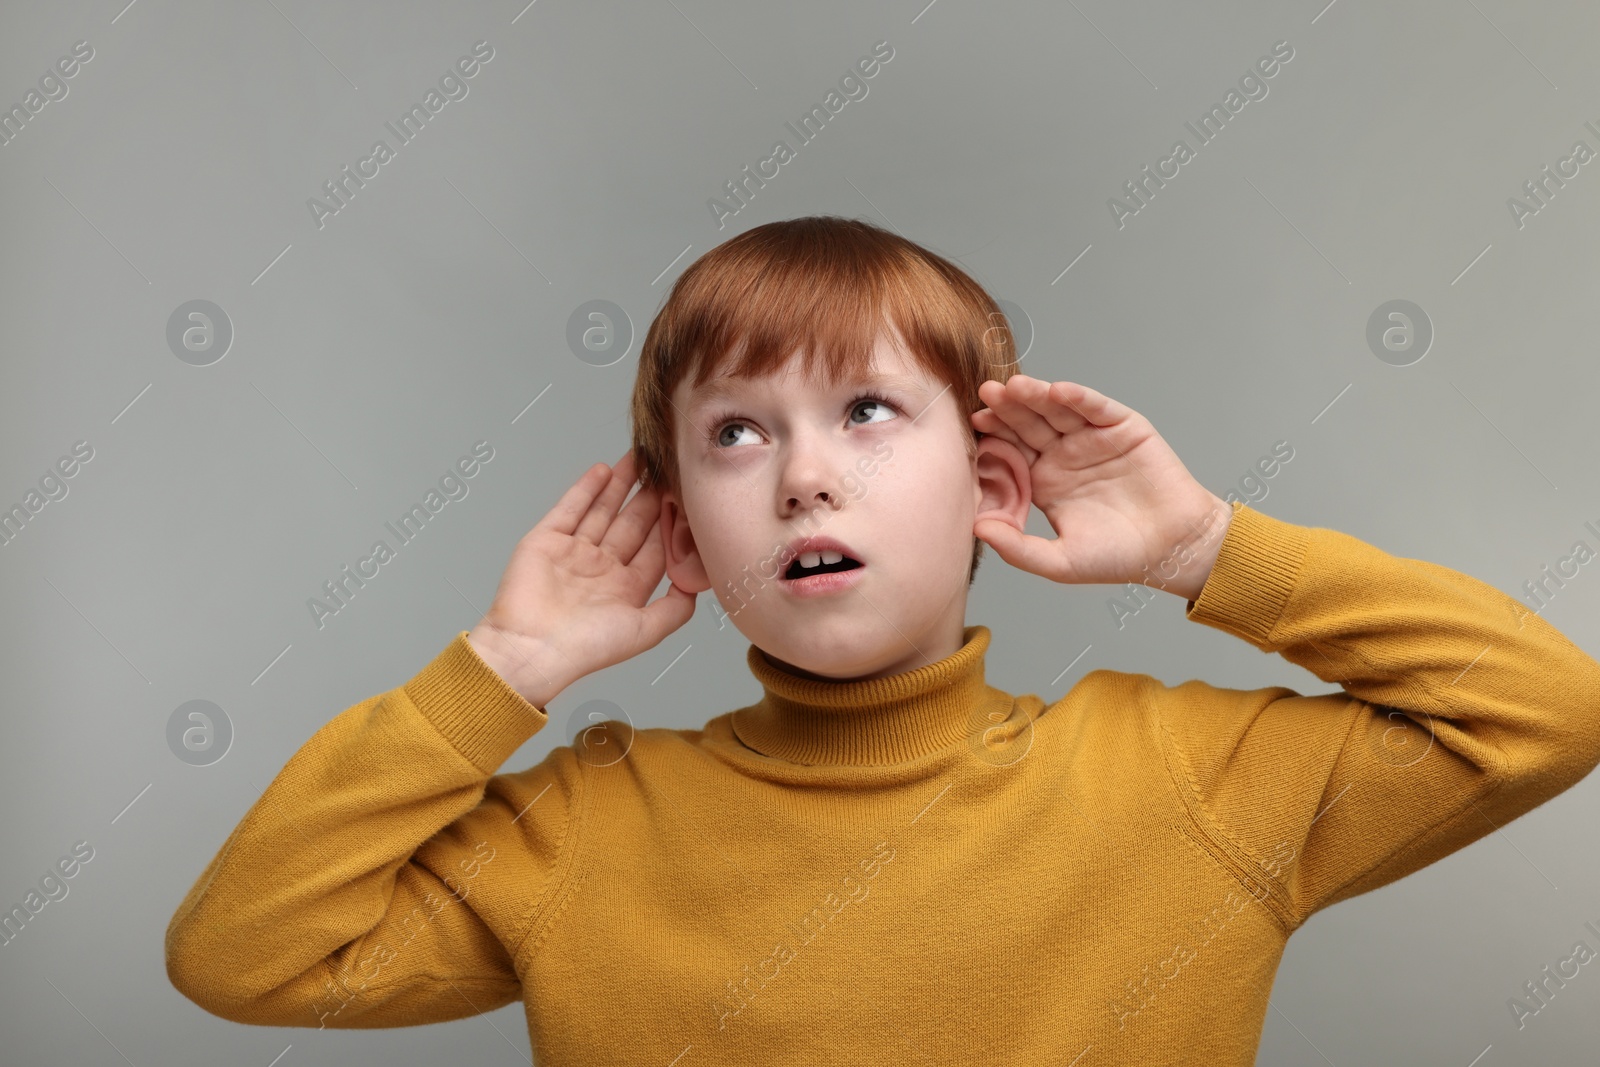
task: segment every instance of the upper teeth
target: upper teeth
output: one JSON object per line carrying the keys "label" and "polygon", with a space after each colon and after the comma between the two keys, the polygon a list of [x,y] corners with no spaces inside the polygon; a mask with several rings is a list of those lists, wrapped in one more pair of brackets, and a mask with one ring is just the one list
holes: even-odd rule
{"label": "upper teeth", "polygon": [[802,553],[799,557],[800,566],[807,569],[814,568],[822,564],[832,564],[840,562],[843,558],[841,553],[832,551],[825,551],[818,553]]}

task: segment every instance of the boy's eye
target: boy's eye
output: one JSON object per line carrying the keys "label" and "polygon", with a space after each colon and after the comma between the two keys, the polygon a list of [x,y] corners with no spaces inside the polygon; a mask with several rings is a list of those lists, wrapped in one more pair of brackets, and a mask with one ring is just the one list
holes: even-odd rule
{"label": "boy's eye", "polygon": [[[886,413],[890,413],[894,410],[892,405],[882,398],[874,396],[868,396],[858,399],[852,406],[852,413],[863,405],[871,405]],[[870,419],[867,421],[885,421],[881,419]]]}
{"label": "boy's eye", "polygon": [[713,430],[713,442],[718,447],[734,442],[725,440],[724,435],[730,430],[748,429],[743,424],[737,421],[734,421],[723,424],[720,428]]}
{"label": "boy's eye", "polygon": [[[870,393],[857,396],[851,403],[849,411],[853,424],[860,425],[885,421],[892,416],[897,409],[887,398]],[[729,431],[748,430],[748,426],[737,417],[725,417],[715,422],[710,436],[713,446],[720,448],[737,442],[726,437]],[[875,408],[883,417],[876,418],[870,417],[863,421],[857,423],[853,417],[862,407]]]}

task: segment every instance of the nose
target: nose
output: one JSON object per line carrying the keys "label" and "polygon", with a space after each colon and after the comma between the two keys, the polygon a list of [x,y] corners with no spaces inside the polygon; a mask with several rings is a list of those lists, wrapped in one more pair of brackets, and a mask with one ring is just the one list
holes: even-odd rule
{"label": "nose", "polygon": [[839,488],[838,463],[822,432],[801,430],[796,432],[784,456],[779,488],[782,514],[788,517],[799,511],[826,506],[836,511],[843,505],[843,495]]}

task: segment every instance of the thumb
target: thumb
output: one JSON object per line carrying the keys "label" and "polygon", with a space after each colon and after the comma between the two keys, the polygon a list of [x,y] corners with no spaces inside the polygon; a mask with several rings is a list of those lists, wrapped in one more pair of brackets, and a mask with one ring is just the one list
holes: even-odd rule
{"label": "thumb", "polygon": [[1026,534],[1000,519],[985,519],[975,524],[974,532],[981,540],[993,547],[1003,560],[1014,567],[1058,581],[1054,542],[1032,535]]}
{"label": "thumb", "polygon": [[696,604],[696,595],[685,591],[670,583],[668,590],[660,597],[646,606],[643,611],[649,644],[652,648],[670,634],[684,625],[692,618]]}

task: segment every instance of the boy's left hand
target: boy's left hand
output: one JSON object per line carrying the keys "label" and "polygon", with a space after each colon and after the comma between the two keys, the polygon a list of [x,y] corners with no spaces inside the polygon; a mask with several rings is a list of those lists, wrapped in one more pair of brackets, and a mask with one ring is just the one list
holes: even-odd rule
{"label": "boy's left hand", "polygon": [[1058,536],[1055,541],[1027,534],[998,518],[977,520],[973,532],[1011,565],[1065,584],[1138,582],[1164,589],[1191,600],[1198,597],[1232,517],[1232,507],[1199,484],[1147,419],[1130,408],[1086,386],[1066,381],[1049,383],[1017,373],[1005,382],[987,381],[979,387],[980,398],[989,406],[970,415],[975,429],[1007,441],[1022,451],[1029,465],[1032,503],[1043,512]]}

